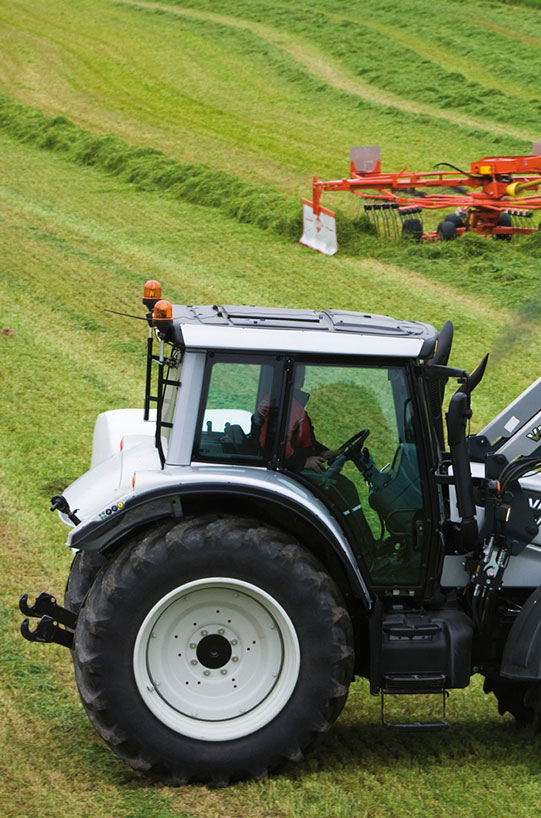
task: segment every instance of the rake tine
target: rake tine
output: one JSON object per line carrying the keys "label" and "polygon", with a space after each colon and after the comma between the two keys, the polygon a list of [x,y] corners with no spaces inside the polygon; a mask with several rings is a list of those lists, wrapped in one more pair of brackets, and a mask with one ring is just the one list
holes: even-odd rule
{"label": "rake tine", "polygon": [[391,210],[390,211],[391,221],[390,221],[392,229],[392,238],[395,239],[399,236],[399,221],[397,213],[398,211],[398,204],[394,203],[390,205]]}
{"label": "rake tine", "polygon": [[382,235],[386,240],[387,236],[387,226],[386,222],[387,222],[386,216],[385,205],[380,203],[379,208],[379,213],[381,221],[382,229]]}
{"label": "rake tine", "polygon": [[372,203],[371,208],[371,214],[375,228],[376,228],[376,235],[380,236],[380,228],[378,214],[377,209],[377,205]]}
{"label": "rake tine", "polygon": [[364,211],[369,220],[371,225],[377,230],[377,226],[375,224],[373,212],[372,207],[372,205],[368,204],[364,204]]}

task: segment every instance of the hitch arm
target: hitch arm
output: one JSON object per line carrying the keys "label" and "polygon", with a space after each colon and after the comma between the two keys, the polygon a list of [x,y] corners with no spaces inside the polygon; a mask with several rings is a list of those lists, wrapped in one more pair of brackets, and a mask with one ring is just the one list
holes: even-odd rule
{"label": "hitch arm", "polygon": [[28,618],[24,619],[21,625],[21,633],[24,638],[31,642],[49,643],[54,642],[72,649],[74,633],[59,627],[50,616],[44,615],[39,621],[34,631],[30,630]]}
{"label": "hitch arm", "polygon": [[[28,595],[24,593],[19,602],[19,608],[26,616],[21,625],[21,633],[24,638],[32,642],[48,643],[53,642],[72,649],[75,628],[77,623],[77,615],[57,604],[55,597],[43,591],[31,607],[28,603]],[[35,629],[31,631],[29,617],[41,617]]]}
{"label": "hitch arm", "polygon": [[46,615],[55,621],[73,630],[75,629],[77,622],[77,615],[59,605],[50,593],[42,592],[37,598],[33,606],[28,606],[28,594],[24,594],[19,601],[19,607],[22,613],[28,617],[39,617]]}

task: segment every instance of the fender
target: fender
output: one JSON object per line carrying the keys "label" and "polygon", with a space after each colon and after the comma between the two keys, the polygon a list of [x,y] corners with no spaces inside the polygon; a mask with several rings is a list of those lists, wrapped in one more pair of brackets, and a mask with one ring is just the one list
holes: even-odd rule
{"label": "fender", "polygon": [[506,678],[524,681],[535,681],[541,679],[541,585],[531,593],[512,626],[505,645],[500,674]]}
{"label": "fender", "polygon": [[[98,517],[89,520],[71,530],[67,545],[76,549],[95,552],[105,550],[111,545],[142,525],[168,518],[181,519],[184,515],[182,504],[184,498],[217,494],[237,496],[247,496],[246,485],[217,481],[212,483],[176,484],[155,488],[127,497],[117,506],[112,506],[113,512],[104,518],[103,511]],[[260,486],[250,485],[249,497],[260,499],[281,509],[291,511],[317,531],[338,558],[344,569],[353,595],[363,601],[367,609],[371,609],[371,598],[350,545],[335,520],[320,502],[314,499],[312,510],[289,494]]]}

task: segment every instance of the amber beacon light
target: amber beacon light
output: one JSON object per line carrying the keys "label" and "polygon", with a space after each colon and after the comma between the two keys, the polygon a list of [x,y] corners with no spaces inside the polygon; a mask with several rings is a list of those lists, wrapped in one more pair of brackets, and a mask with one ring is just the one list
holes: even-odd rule
{"label": "amber beacon light", "polygon": [[148,310],[152,311],[156,304],[161,299],[162,293],[161,284],[155,280],[150,280],[145,283],[142,302],[146,306]]}
{"label": "amber beacon light", "polygon": [[152,323],[159,329],[165,329],[172,324],[172,304],[166,300],[160,300],[155,303],[153,310]]}

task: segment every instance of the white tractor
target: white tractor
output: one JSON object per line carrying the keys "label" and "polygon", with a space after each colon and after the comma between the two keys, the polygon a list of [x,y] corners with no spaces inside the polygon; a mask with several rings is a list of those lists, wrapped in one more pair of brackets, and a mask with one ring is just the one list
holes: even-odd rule
{"label": "white tractor", "polygon": [[[21,632],[33,642],[57,642],[71,648],[79,692],[90,721],[108,745],[130,766],[173,785],[201,780],[220,786],[243,777],[260,777],[300,758],[340,715],[353,677],[367,677],[373,695],[432,694],[441,697],[443,711],[430,721],[391,722],[382,706],[383,725],[421,730],[446,728],[445,691],[468,686],[473,673],[485,675],[485,689],[519,720],[541,727],[541,538],[539,530],[541,495],[541,378],[478,435],[466,436],[471,394],[482,376],[487,359],[471,374],[448,365],[453,327],[448,322],[440,333],[427,324],[362,313],[227,306],[173,306],[162,299],[158,282],[147,282],[144,299],[149,327],[145,408],[110,411],[97,417],[90,470],[52,501],[70,531],[66,542],[75,554],[62,607],[44,592],[31,605],[26,594],[19,605],[26,616],[41,617],[34,630],[25,619]],[[446,381],[459,381],[444,421],[442,403]]]}

